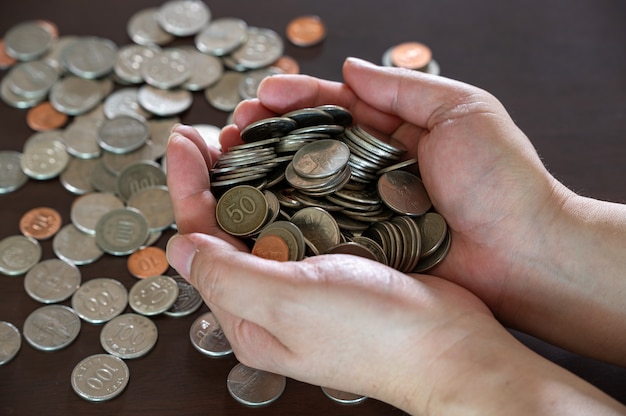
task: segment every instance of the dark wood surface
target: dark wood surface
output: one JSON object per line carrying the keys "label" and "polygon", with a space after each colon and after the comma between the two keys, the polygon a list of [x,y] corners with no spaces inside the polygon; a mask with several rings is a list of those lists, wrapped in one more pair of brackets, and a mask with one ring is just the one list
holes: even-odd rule
{"label": "dark wood surface", "polygon": [[[483,87],[501,99],[521,128],[528,134],[550,171],[565,184],[584,195],[626,203],[626,53],[626,3],[619,0],[498,1],[494,0],[390,1],[371,0],[257,1],[229,0],[209,3],[214,17],[234,16],[243,18],[250,25],[273,28],[282,35],[289,20],[303,14],[319,14],[328,27],[328,38],[320,45],[305,49],[286,44],[285,53],[299,60],[301,72],[340,81],[342,60],[349,55],[379,63],[386,49],[403,41],[419,41],[429,45],[444,75]],[[104,352],[98,341],[101,326],[84,323],[76,342],[57,352],[39,352],[23,341],[21,350],[9,364],[0,367],[0,415],[288,415],[403,414],[396,409],[371,399],[355,407],[340,406],[327,399],[319,388],[290,379],[280,400],[262,409],[249,409],[235,402],[226,391],[226,375],[237,362],[233,356],[216,360],[202,355],[192,347],[188,334],[191,323],[206,307],[186,318],[154,317],[160,334],[156,348],[143,358],[127,361],[132,375],[127,389],[113,401],[97,404],[82,401],[72,390],[69,376],[75,364],[88,355]],[[125,30],[129,17],[138,10],[163,4],[159,0],[107,1],[55,0],[3,0],[0,5],[0,38],[14,24],[25,20],[48,19],[58,24],[61,35],[94,35],[107,37],[122,46],[130,42]],[[50,206],[62,213],[64,225],[70,222],[69,209],[75,196],[66,191],[57,180],[32,181],[14,193],[0,195],[0,239],[19,233],[18,221],[25,212],[37,206]],[[569,353],[522,334],[515,334],[529,347],[584,378],[626,404],[626,370]],[[9,321],[21,329],[28,314],[42,305],[29,297],[23,288],[23,277],[0,276],[0,320]],[[25,110],[14,109],[2,103],[0,107],[0,150],[19,150],[32,132],[25,123]],[[79,267],[84,281],[96,277],[117,277],[128,289],[135,281],[126,268],[126,257],[105,256],[93,264]],[[196,94],[193,107],[182,116],[183,122],[223,125],[228,114],[212,109],[201,94]],[[43,241],[43,259],[54,258],[50,240]],[[164,248],[170,231],[156,243]]]}

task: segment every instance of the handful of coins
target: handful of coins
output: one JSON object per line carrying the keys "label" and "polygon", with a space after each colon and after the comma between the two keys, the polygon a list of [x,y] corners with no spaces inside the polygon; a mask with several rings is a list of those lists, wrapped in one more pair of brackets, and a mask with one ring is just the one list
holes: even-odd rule
{"label": "handful of coins", "polygon": [[380,133],[353,123],[353,117],[347,109],[336,105],[325,105],[316,107],[299,109],[280,116],[263,119],[249,125],[241,133],[243,144],[231,147],[222,153],[210,171],[212,190],[218,197],[216,215],[218,223],[224,231],[248,241],[254,255],[280,261],[297,261],[307,256],[340,253],[356,255],[374,260],[405,273],[426,271],[442,261],[450,248],[450,236],[445,219],[432,210],[432,204],[420,177],[404,169],[418,162],[415,158],[401,161],[407,150],[400,145],[394,145]]}

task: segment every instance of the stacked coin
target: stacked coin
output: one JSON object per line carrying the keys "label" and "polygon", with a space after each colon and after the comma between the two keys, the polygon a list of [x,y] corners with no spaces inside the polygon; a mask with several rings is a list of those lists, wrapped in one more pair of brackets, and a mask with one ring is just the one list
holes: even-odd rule
{"label": "stacked coin", "polygon": [[[432,209],[432,204],[420,178],[403,169],[414,164],[415,160],[400,161],[406,150],[400,146],[392,145],[390,139],[361,125],[352,125],[352,117],[347,109],[337,106],[326,106],[297,110],[281,116],[260,120],[246,127],[241,133],[244,144],[232,147],[221,155],[210,172],[213,190],[219,197],[216,209],[217,220],[222,229],[235,236],[250,239],[255,254],[272,259],[299,260],[307,254],[347,253],[363,256],[390,266],[403,272],[423,272],[435,266],[446,256],[449,246],[448,228],[426,226],[434,222],[446,224],[444,219]],[[272,207],[277,199],[279,208]]]}

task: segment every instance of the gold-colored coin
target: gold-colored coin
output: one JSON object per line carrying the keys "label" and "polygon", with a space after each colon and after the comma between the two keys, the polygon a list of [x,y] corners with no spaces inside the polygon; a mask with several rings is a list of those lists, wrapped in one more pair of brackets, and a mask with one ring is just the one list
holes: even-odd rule
{"label": "gold-colored coin", "polygon": [[265,223],[269,211],[268,204],[263,192],[249,185],[238,185],[226,191],[219,199],[216,208],[216,215],[218,223],[222,229],[231,234],[237,236],[247,236],[252,234],[259,230]]}

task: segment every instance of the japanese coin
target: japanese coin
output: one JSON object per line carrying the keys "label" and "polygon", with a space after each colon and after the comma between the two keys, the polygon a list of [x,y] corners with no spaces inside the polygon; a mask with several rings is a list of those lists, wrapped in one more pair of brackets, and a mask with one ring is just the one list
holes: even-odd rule
{"label": "japanese coin", "polygon": [[109,354],[95,354],[84,359],[77,364],[74,368],[71,375],[71,384],[74,391],[82,398],[89,401],[96,402],[105,401],[113,398],[121,394],[128,383],[130,374],[128,367],[122,359]]}
{"label": "japanese coin", "polygon": [[5,321],[0,321],[0,366],[6,364],[16,356],[21,347],[21,335],[17,327],[10,323]]}
{"label": "japanese coin", "polygon": [[25,273],[32,267],[39,262],[42,255],[42,250],[38,241],[32,238],[21,235],[15,235],[6,237],[0,241],[0,273],[8,275],[20,275]]}
{"label": "japanese coin", "polygon": [[131,288],[129,292],[129,306],[136,312],[142,315],[149,316],[156,315],[164,312],[170,308],[176,300],[178,295],[178,286],[175,280],[168,276],[159,275],[150,277],[137,281]]}
{"label": "japanese coin", "polygon": [[151,319],[144,316],[132,313],[128,313],[117,316],[105,324],[102,329],[100,335],[100,342],[103,348],[109,353],[123,359],[130,359],[142,357],[152,350],[157,341],[158,335],[157,327]]}
{"label": "japanese coin", "polygon": [[271,403],[275,401],[280,397],[284,390],[286,385],[286,379],[284,376],[252,368],[239,363],[229,372],[227,379],[227,388],[232,397],[237,401],[245,405],[253,407],[263,406]]}
{"label": "japanese coin", "polygon": [[71,301],[72,307],[81,318],[88,322],[97,324],[106,322],[122,313],[128,304],[128,291],[119,281],[109,278],[94,278],[83,283],[72,297]]}
{"label": "japanese coin", "polygon": [[58,259],[47,259],[38,263],[29,270],[26,275],[24,281],[24,286],[27,293],[34,299],[43,303],[56,303],[70,298],[80,285],[81,281],[81,274],[79,268],[68,262]]}
{"label": "japanese coin", "polygon": [[199,352],[212,357],[219,357],[227,355],[233,352],[232,348],[223,331],[219,323],[212,312],[207,312],[198,317],[192,324],[189,332],[191,343]]}
{"label": "japanese coin", "polygon": [[269,211],[267,200],[262,192],[250,185],[240,185],[229,189],[223,194],[217,202],[216,211],[217,220],[220,227],[229,233],[236,236],[246,236],[254,233],[260,229],[265,223]]}
{"label": "japanese coin", "polygon": [[80,319],[76,313],[72,308],[62,305],[48,305],[39,308],[32,312],[25,320],[23,329],[24,337],[30,345],[37,349],[44,351],[50,351],[62,349],[67,346],[76,339],[80,331],[81,325]]}

